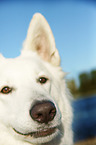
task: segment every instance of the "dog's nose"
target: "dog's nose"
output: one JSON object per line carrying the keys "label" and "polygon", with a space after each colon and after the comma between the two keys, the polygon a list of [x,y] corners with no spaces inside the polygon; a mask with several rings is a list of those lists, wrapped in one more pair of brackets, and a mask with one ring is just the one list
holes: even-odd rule
{"label": "dog's nose", "polygon": [[31,114],[32,119],[40,123],[46,123],[47,125],[48,122],[53,120],[56,114],[56,108],[53,102],[49,101],[42,101],[44,102],[39,102],[34,105],[31,109],[30,112],[30,116]]}

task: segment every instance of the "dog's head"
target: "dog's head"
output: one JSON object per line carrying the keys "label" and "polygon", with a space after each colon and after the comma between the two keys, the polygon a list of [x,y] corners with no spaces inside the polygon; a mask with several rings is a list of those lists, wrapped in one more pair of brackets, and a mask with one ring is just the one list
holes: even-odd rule
{"label": "dog's head", "polygon": [[19,138],[17,139],[25,140],[31,143],[44,143],[49,142],[55,138],[56,136],[60,136],[64,133],[63,130],[66,131],[66,129],[71,122],[70,115],[71,115],[70,106],[68,100],[65,96],[67,91],[64,81],[64,74],[61,69],[59,65],[60,65],[60,58],[57,50],[55,44],[54,38],[50,28],[44,17],[40,14],[35,14],[30,24],[28,31],[27,37],[24,43],[24,48],[23,46],[22,52],[20,56],[14,59],[6,59],[2,56],[0,56],[0,121],[8,130],[13,136]]}

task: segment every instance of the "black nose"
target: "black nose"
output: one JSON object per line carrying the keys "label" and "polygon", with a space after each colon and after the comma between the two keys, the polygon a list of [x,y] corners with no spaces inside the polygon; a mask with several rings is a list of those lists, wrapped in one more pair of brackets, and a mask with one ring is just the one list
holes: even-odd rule
{"label": "black nose", "polygon": [[47,125],[48,122],[53,120],[56,114],[56,109],[54,103],[53,103],[50,101],[44,101],[42,102],[38,102],[32,107],[30,111],[30,115],[32,118],[34,120],[40,123],[46,123]]}

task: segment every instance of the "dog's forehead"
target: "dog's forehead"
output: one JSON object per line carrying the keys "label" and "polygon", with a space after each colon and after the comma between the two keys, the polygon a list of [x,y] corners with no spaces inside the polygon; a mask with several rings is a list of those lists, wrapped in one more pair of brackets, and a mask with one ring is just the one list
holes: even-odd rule
{"label": "dog's forehead", "polygon": [[10,75],[12,76],[17,75],[21,76],[19,75],[23,76],[22,75],[24,76],[24,74],[27,75],[33,75],[33,74],[35,75],[42,71],[45,71],[46,73],[46,68],[42,61],[38,60],[39,59],[25,58],[27,59],[23,58],[19,57],[21,58],[9,59],[5,59],[0,66],[0,75],[10,76]]}

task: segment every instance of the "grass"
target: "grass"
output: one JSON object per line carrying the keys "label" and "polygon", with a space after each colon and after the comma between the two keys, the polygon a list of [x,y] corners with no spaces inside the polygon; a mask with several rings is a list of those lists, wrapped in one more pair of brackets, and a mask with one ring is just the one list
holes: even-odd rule
{"label": "grass", "polygon": [[96,137],[94,138],[89,139],[76,143],[74,144],[76,145],[96,145]]}

